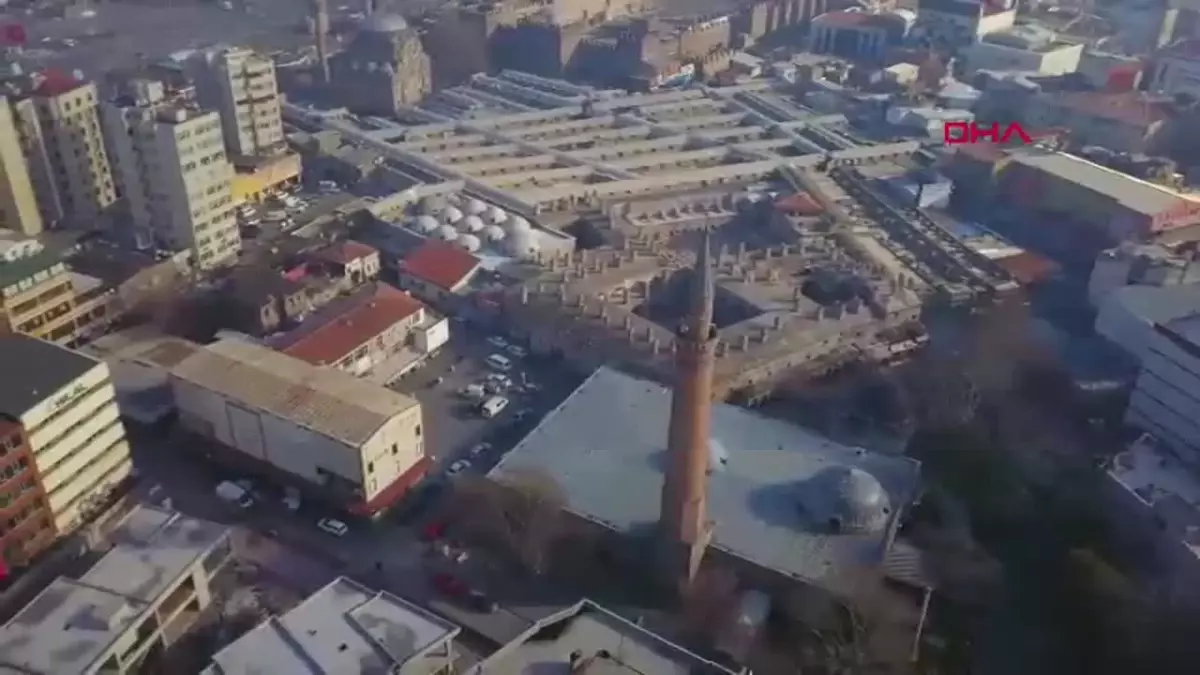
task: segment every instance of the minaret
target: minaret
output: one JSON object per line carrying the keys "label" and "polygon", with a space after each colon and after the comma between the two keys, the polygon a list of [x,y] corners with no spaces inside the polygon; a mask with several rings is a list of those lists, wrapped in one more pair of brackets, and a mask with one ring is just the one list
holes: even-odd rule
{"label": "minaret", "polygon": [[330,21],[327,0],[314,0],[313,28],[318,62],[318,71],[321,83],[326,85],[330,83],[328,40],[328,35],[330,27]]}
{"label": "minaret", "polygon": [[713,324],[714,287],[709,235],[705,230],[692,273],[688,315],[681,323],[676,336],[675,378],[667,443],[667,463],[661,501],[659,524],[664,579],[678,590],[683,590],[695,577],[712,534],[712,524],[707,515],[706,501],[710,448],[710,425],[716,342],[716,330]]}

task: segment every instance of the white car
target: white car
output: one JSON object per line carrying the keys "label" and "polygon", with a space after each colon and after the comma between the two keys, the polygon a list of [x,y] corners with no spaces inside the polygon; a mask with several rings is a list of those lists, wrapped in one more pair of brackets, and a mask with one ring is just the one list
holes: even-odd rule
{"label": "white car", "polygon": [[469,461],[465,460],[458,460],[451,465],[447,471],[447,474],[451,476],[455,476],[469,469],[471,465]]}
{"label": "white car", "polygon": [[522,347],[518,345],[509,345],[507,348],[507,352],[513,356],[517,358],[523,358],[527,356],[528,352]]}
{"label": "white car", "polygon": [[470,449],[469,454],[473,457],[478,457],[490,451],[492,447],[490,443],[484,442],[477,444]]}
{"label": "white car", "polygon": [[330,518],[322,518],[317,524],[318,528],[331,535],[338,537],[344,536],[348,531],[348,526],[341,521]]}
{"label": "white car", "polygon": [[498,349],[505,349],[508,347],[508,343],[502,338],[498,336],[492,336],[487,338],[487,342]]}

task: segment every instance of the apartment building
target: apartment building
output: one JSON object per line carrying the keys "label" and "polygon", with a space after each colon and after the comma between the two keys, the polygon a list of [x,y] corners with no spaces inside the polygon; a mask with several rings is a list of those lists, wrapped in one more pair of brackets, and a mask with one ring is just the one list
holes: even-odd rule
{"label": "apartment building", "polygon": [[36,675],[122,675],[140,672],[187,633],[214,599],[212,581],[233,554],[229,529],[218,524],[187,517],[166,509],[140,505],[119,522],[111,538],[116,545],[80,578],[59,577],[0,629],[0,671]]}
{"label": "apartment building", "polygon": [[7,569],[25,566],[55,541],[56,533],[53,519],[27,438],[20,424],[13,419],[0,417],[0,560]]}
{"label": "apartment building", "polygon": [[241,158],[266,157],[281,153],[286,148],[274,61],[267,56],[246,48],[223,48],[202,52],[193,58],[189,64],[200,101],[203,105],[218,110],[222,119],[226,146],[235,163]]}
{"label": "apartment building", "polygon": [[90,511],[102,502],[130,474],[131,462],[123,424],[119,418],[114,389],[107,366],[102,362],[45,341],[19,334],[0,335],[0,371],[3,375],[3,384],[0,388],[0,416],[20,426],[26,441],[28,458],[50,512],[49,521],[59,534],[71,532],[83,524]]}
{"label": "apartment building", "polygon": [[79,81],[63,74],[52,73],[40,78],[28,97],[16,101],[13,106],[18,132],[25,154],[42,218],[45,223],[90,228],[110,209],[117,196],[99,121],[97,91],[93,83]]}
{"label": "apartment building", "polygon": [[0,232],[0,333],[11,332],[22,333],[64,345],[76,344],[103,330],[117,313],[117,302],[114,291],[98,279],[73,272],[68,267],[60,250],[45,247],[36,240],[15,236],[5,236]]}
{"label": "apartment building", "polygon": [[36,236],[43,231],[43,223],[12,108],[7,98],[0,96],[0,227],[28,236]]}
{"label": "apartment building", "polygon": [[185,100],[165,98],[163,85],[157,82],[143,81],[136,84],[136,96],[121,98],[105,105],[103,115],[119,180],[134,229],[133,238],[141,244],[155,243],[161,247],[177,251],[192,250],[194,263],[201,269],[210,269],[234,263],[241,246],[234,210],[232,191],[233,169],[226,156],[220,117],[217,112],[202,110]]}

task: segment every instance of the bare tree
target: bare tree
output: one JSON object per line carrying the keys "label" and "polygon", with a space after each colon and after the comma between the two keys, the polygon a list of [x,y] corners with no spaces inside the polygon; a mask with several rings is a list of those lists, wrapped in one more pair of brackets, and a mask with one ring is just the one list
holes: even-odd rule
{"label": "bare tree", "polygon": [[535,468],[507,472],[501,480],[494,481],[484,477],[463,477],[455,486],[450,516],[463,530],[504,548],[533,573],[546,573],[553,542],[563,532],[565,497],[561,488],[551,476]]}

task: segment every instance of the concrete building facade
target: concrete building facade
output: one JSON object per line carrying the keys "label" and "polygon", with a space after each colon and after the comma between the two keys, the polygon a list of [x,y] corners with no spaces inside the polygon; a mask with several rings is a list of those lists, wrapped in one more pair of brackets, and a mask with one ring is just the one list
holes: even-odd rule
{"label": "concrete building facade", "polygon": [[122,675],[140,672],[141,665],[161,655],[187,632],[213,600],[211,581],[229,559],[233,550],[227,528],[154,507],[139,506],[126,516],[111,536],[116,545],[79,579],[59,577],[0,629],[0,667],[7,671],[41,675]]}
{"label": "concrete building facade", "polygon": [[182,102],[163,99],[161,84],[146,82],[139,100],[121,99],[106,105],[104,116],[114,154],[115,163],[135,231],[132,238],[142,247],[152,242],[175,251],[192,250],[195,264],[203,270],[233,263],[240,249],[240,238],[234,211],[232,187],[233,169],[226,157],[220,116],[214,111],[201,111]]}
{"label": "concrete building facade", "polygon": [[221,117],[227,149],[236,163],[239,158],[268,157],[284,151],[285,143],[274,61],[267,56],[246,48],[227,48],[203,52],[192,59],[191,65],[200,102],[207,107],[217,110]]}
{"label": "concrete building facade", "polygon": [[76,344],[102,329],[116,315],[114,293],[98,279],[70,272],[60,250],[44,248],[36,239],[0,239],[0,332],[15,332],[29,335],[65,345]]}
{"label": "concrete building facade", "polygon": [[275,469],[275,475],[354,514],[371,515],[390,505],[427,471],[428,460],[425,456],[421,405],[416,400],[332,369],[321,368],[248,341],[227,338],[187,356],[171,370],[171,386],[183,428],[220,444],[246,463]]}
{"label": "concrete building facade", "polygon": [[7,98],[0,96],[0,227],[28,236],[35,236],[41,233],[44,226],[29,171],[12,108]]}
{"label": "concrete building facade", "polygon": [[116,200],[116,190],[99,120],[97,91],[94,84],[81,82],[62,75],[51,75],[42,80],[30,96],[15,103],[17,123],[31,168],[35,190],[44,223],[93,228]]}
{"label": "concrete building facade", "polygon": [[1084,44],[1059,41],[1055,33],[1033,26],[1017,26],[1013,28],[983,36],[981,40],[963,49],[961,53],[966,62],[967,72],[983,70],[996,71],[1014,71],[1045,76],[1060,75],[1074,72],[1078,69],[1084,48]]}
{"label": "concrete building facade", "polygon": [[0,416],[0,520],[3,524],[0,534],[0,562],[8,569],[18,568],[30,563],[56,540],[54,522],[37,469],[36,461],[29,446],[28,439],[20,423],[13,419]]}
{"label": "concrete building facade", "polygon": [[0,413],[21,425],[44,491],[55,529],[61,534],[71,532],[80,526],[99,503],[130,474],[132,466],[124,426],[119,418],[114,389],[107,366],[102,362],[41,340],[23,335],[0,336],[0,371],[5,374],[4,394],[0,401]]}

